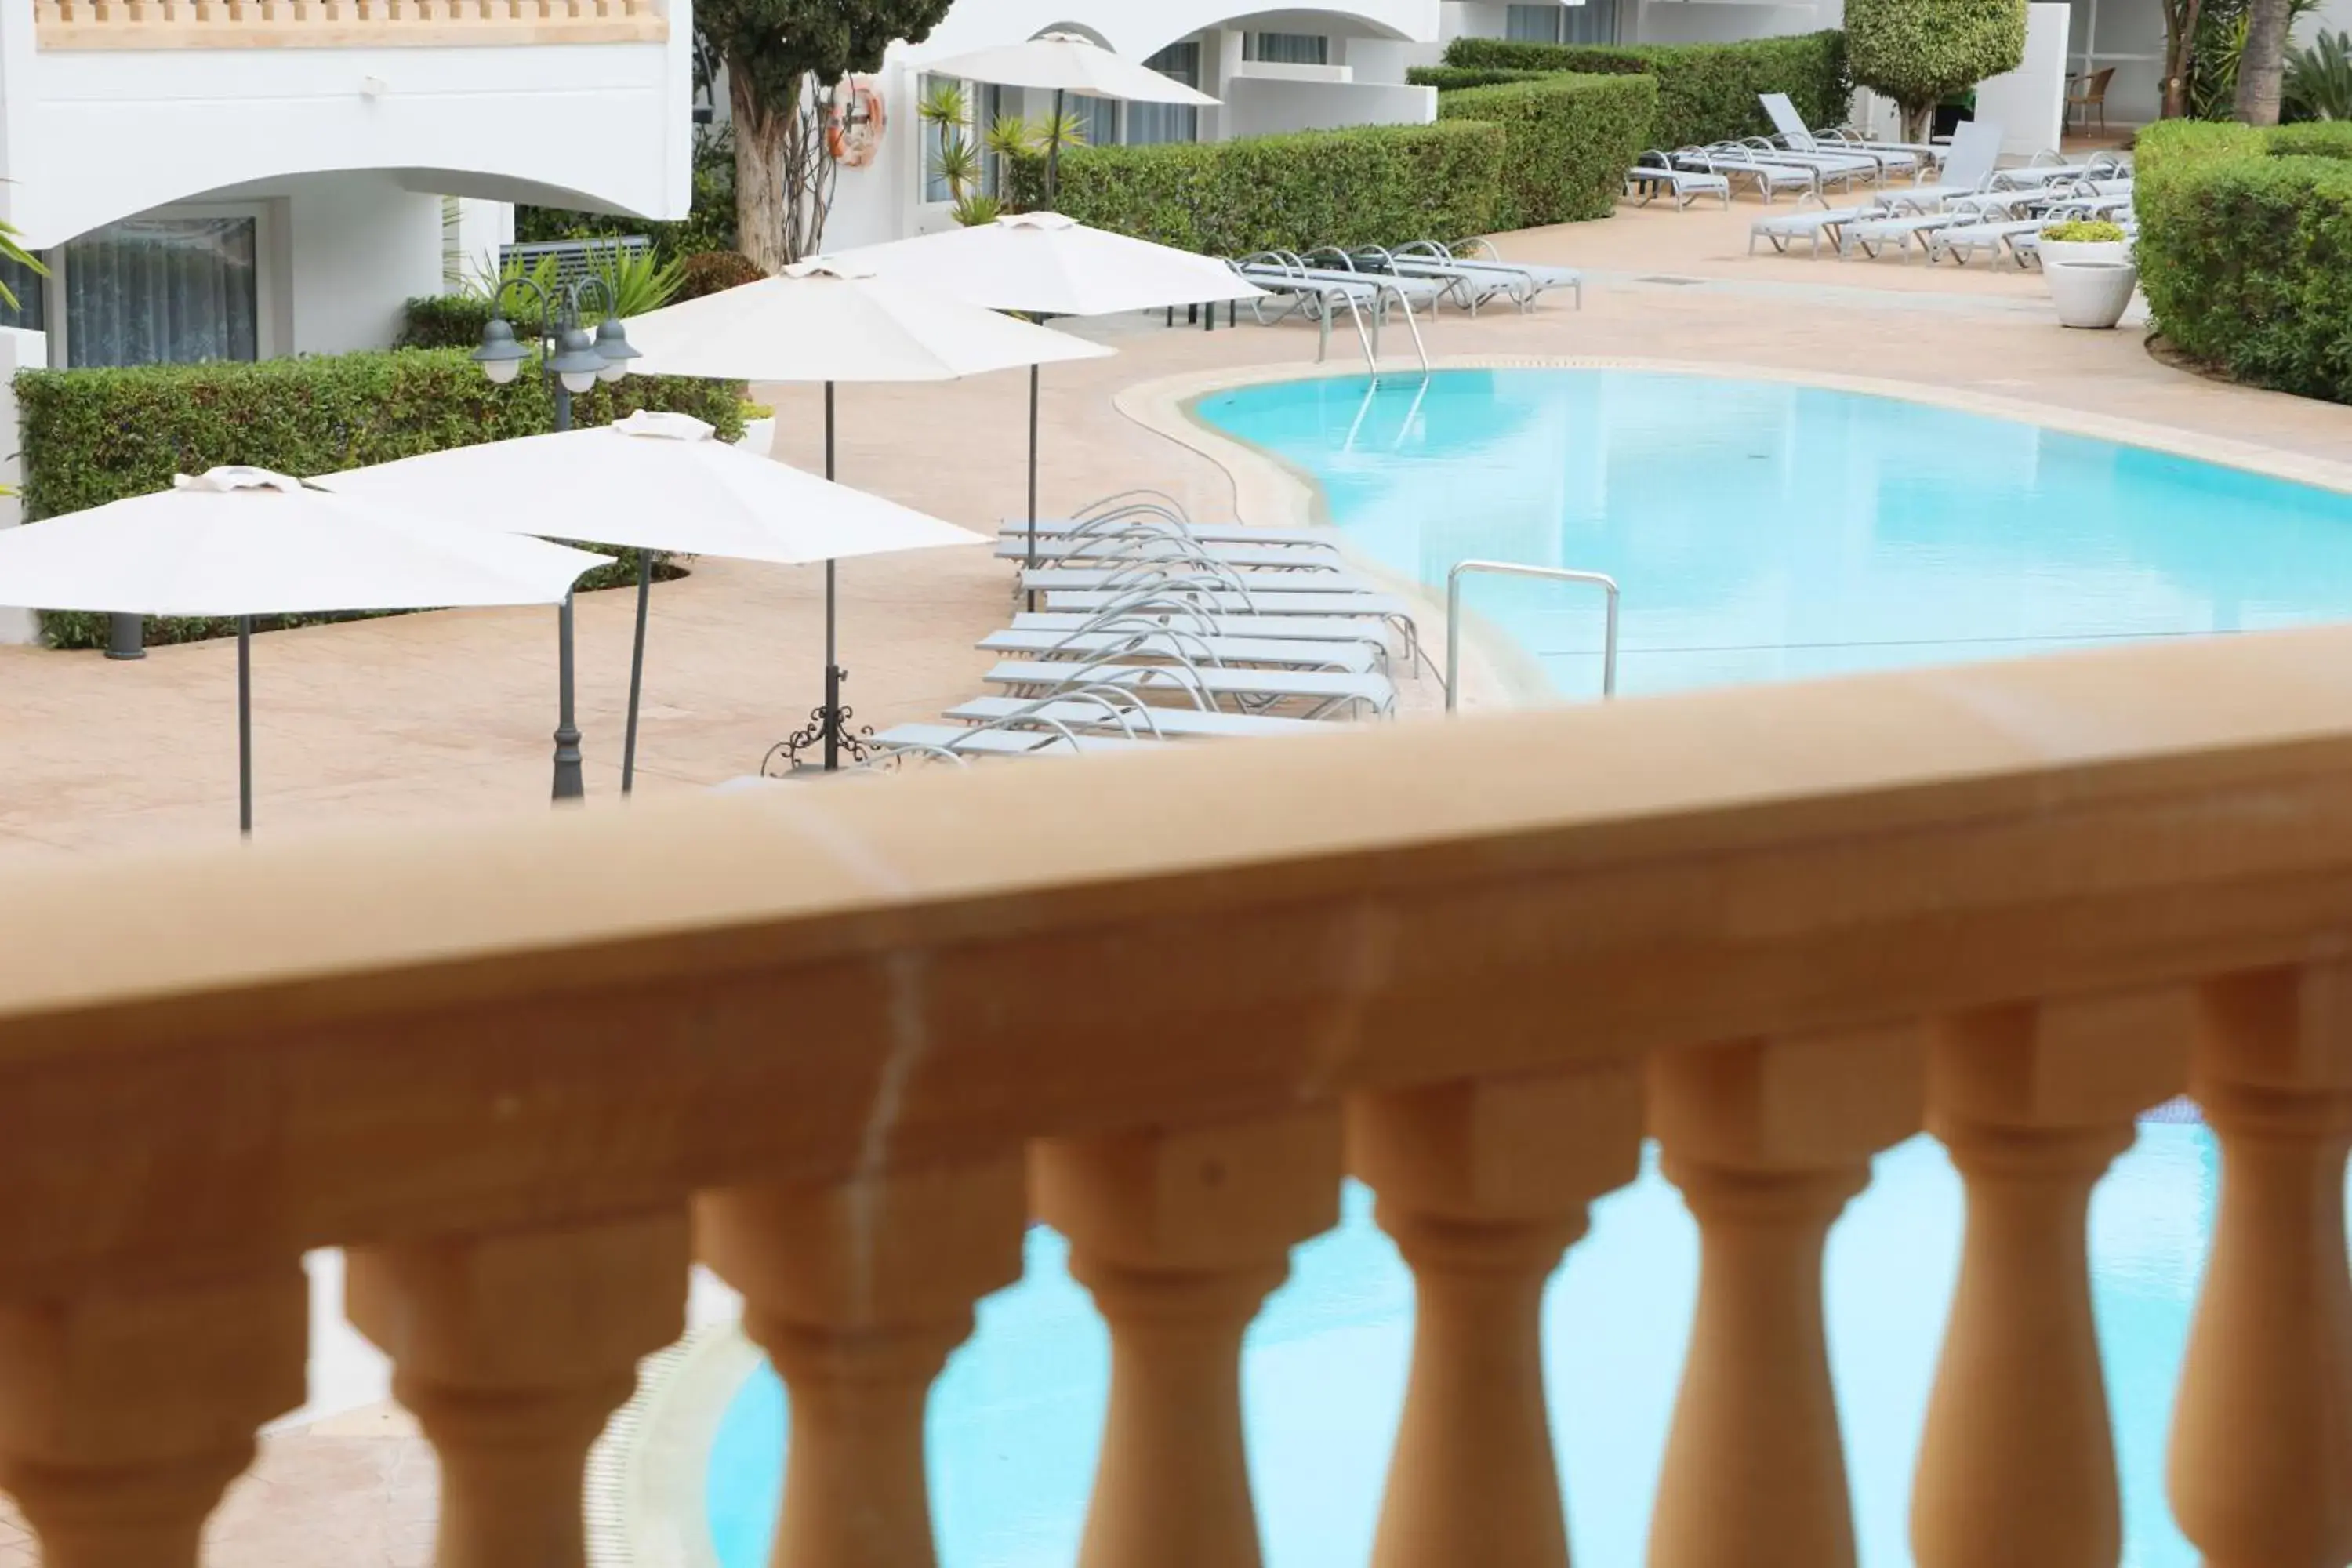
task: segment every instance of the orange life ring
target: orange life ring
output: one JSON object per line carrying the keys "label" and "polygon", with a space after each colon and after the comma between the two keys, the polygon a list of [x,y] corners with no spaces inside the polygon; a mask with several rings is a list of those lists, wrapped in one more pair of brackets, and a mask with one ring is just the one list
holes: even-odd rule
{"label": "orange life ring", "polygon": [[835,162],[849,167],[863,167],[870,164],[877,154],[887,123],[883,99],[869,77],[846,77],[837,83],[833,90],[826,131],[828,150]]}

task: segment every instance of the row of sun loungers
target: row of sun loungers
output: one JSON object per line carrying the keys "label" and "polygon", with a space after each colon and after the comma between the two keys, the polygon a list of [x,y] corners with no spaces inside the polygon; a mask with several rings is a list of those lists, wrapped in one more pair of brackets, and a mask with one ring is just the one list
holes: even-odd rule
{"label": "row of sun loungers", "polygon": [[1098,503],[1071,519],[1003,524],[995,553],[1019,566],[1022,592],[1037,604],[977,646],[1002,658],[982,679],[993,691],[950,708],[937,723],[899,724],[872,738],[880,755],[950,761],[1089,752],[1302,731],[1336,721],[1391,717],[1397,704],[1396,679],[1415,669],[1422,657],[1408,607],[1346,566],[1328,531],[1194,524],[1171,500],[1150,492],[1130,492]]}
{"label": "row of sun loungers", "polygon": [[1448,245],[1428,238],[1396,247],[1321,247],[1304,253],[1273,248],[1227,262],[1234,269],[1273,298],[1251,302],[1253,314],[1264,325],[1297,314],[1318,326],[1318,361],[1328,355],[1331,323],[1346,316],[1373,360],[1378,357],[1381,332],[1392,309],[1402,312],[1419,349],[1418,311],[1433,311],[1448,302],[1473,314],[1484,304],[1503,298],[1525,312],[1549,290],[1566,288],[1581,306],[1581,277],[1571,268],[1507,261],[1483,238]]}

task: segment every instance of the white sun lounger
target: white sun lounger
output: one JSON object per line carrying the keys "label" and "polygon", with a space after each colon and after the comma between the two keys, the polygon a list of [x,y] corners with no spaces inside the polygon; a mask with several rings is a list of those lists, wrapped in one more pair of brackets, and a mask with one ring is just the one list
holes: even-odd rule
{"label": "white sun lounger", "polygon": [[1059,754],[1084,754],[1140,748],[1158,743],[1150,738],[1025,728],[978,727],[950,723],[905,723],[874,735],[867,743],[881,752],[927,754],[944,760],[961,761],[968,757],[1018,757]]}
{"label": "white sun lounger", "polygon": [[1748,255],[1754,255],[1758,239],[1769,240],[1776,253],[1787,254],[1794,242],[1801,239],[1809,242],[1809,254],[1818,256],[1822,240],[1827,237],[1834,249],[1843,253],[1843,231],[1847,226],[1889,216],[1885,205],[1874,203],[1869,205],[1771,215],[1757,219],[1751,226]]}
{"label": "white sun lounger", "polygon": [[1064,632],[1014,628],[990,634],[975,646],[983,651],[1042,658],[1171,658],[1196,665],[1242,666],[1330,670],[1357,674],[1376,673],[1386,661],[1382,650],[1361,640],[1327,641],[1295,638],[1213,636],[1174,626],[1160,632],[1125,630]]}
{"label": "white sun lounger", "polygon": [[1685,210],[1699,196],[1718,196],[1727,209],[1733,203],[1729,179],[1724,174],[1677,167],[1666,151],[1654,149],[1641,153],[1635,165],[1627,171],[1625,195],[1637,198],[1637,205],[1647,205],[1662,191],[1673,196],[1677,211]]}
{"label": "white sun lounger", "polygon": [[[1402,596],[1376,591],[1339,592],[1309,592],[1252,588],[1245,594],[1217,585],[1213,579],[1201,579],[1196,584],[1181,585],[1180,592],[1212,613],[1265,616],[1311,615],[1355,616],[1376,620],[1411,621],[1414,609]],[[1095,587],[1046,590],[1045,612],[1099,611],[1133,599],[1133,590]]]}
{"label": "white sun lounger", "polygon": [[[1130,522],[1115,522],[1089,528],[1087,519],[1040,519],[1035,527],[1040,542],[1049,539],[1062,540],[1074,536],[1115,535],[1127,529],[1151,530],[1211,544],[1239,543],[1291,545],[1300,547],[1334,547],[1340,537],[1339,531],[1328,528],[1260,528],[1244,524],[1179,524],[1139,518]],[[1003,518],[1000,524],[1000,539],[1026,538],[1029,529],[1025,519]]]}
{"label": "white sun lounger", "polygon": [[1004,697],[974,698],[946,710],[945,718],[979,722],[1013,721],[1039,724],[1053,723],[1078,731],[1116,731],[1122,734],[1156,733],[1166,738],[1235,738],[1317,731],[1330,728],[1331,721],[1230,713],[1220,710],[1150,706],[1147,714],[1137,715],[1128,704],[1080,693],[1040,700]]}
{"label": "white sun lounger", "polygon": [[[1173,616],[1162,611],[1135,609],[1119,616],[1122,623],[1151,622],[1162,626],[1178,626],[1207,636],[1318,642],[1360,642],[1385,647],[1385,636],[1367,624],[1372,617],[1357,618],[1341,616],[1297,616],[1199,613]],[[1015,631],[1063,634],[1089,630],[1104,624],[1104,615],[1057,611],[1016,613],[1011,628]]]}
{"label": "white sun lounger", "polygon": [[1262,591],[1328,596],[1372,592],[1372,584],[1356,572],[1337,568],[1300,570],[1277,573],[1238,573],[1230,568],[1216,571],[1213,563],[1178,558],[1131,563],[1124,567],[1034,567],[1022,570],[1023,587],[1031,591],[1104,590],[1178,584],[1225,589],[1255,599]]}
{"label": "white sun lounger", "polygon": [[1670,154],[1676,167],[1719,174],[1728,178],[1747,177],[1768,205],[1777,191],[1792,189],[1819,199],[1822,184],[1819,170],[1761,159],[1751,151],[1736,145],[1682,148]]}
{"label": "white sun lounger", "polygon": [[2021,268],[2026,264],[2024,256],[2014,251],[2014,241],[2018,237],[2037,232],[2047,220],[2037,218],[2029,220],[1961,224],[1930,232],[1925,242],[1929,261],[1949,258],[1963,265],[1979,251],[1989,252],[1996,260],[2008,249]]}
{"label": "white sun lounger", "polygon": [[1877,156],[1857,151],[1819,151],[1792,148],[1778,144],[1768,138],[1759,136],[1744,138],[1736,144],[1767,160],[1814,170],[1823,181],[1836,180],[1849,186],[1856,178],[1866,178],[1874,184],[1885,180],[1885,165]]}
{"label": "white sun lounger", "polygon": [[1890,188],[1884,198],[1893,207],[1924,213],[1937,210],[1952,199],[1981,195],[1992,189],[1992,180],[2000,155],[2002,130],[1996,122],[1972,120],[1958,126],[1936,184]]}
{"label": "white sun lounger", "polygon": [[1408,276],[1454,276],[1507,297],[1523,311],[1530,310],[1544,293],[1555,289],[1570,289],[1578,310],[1581,308],[1582,274],[1577,269],[1561,266],[1517,262],[1507,259],[1483,237],[1465,243],[1485,248],[1484,257],[1466,256],[1438,240],[1422,238],[1391,250],[1370,247],[1357,256],[1369,254],[1383,260],[1390,270]]}
{"label": "white sun lounger", "polygon": [[1786,92],[1759,94],[1760,102],[1783,144],[1795,151],[1832,153],[1849,151],[1877,156],[1885,174],[1910,174],[1917,172],[1938,150],[1913,144],[1882,142],[1851,138],[1840,131],[1817,135],[1810,130]]}
{"label": "white sun lounger", "polygon": [[1875,258],[1891,249],[1899,252],[1907,263],[1912,241],[1918,240],[1924,254],[1930,236],[1938,229],[1956,226],[1967,221],[1961,214],[1930,213],[1885,216],[1846,225],[1840,237],[1840,256],[1849,258],[1858,254]]}
{"label": "white sun lounger", "polygon": [[995,666],[982,678],[988,683],[1045,694],[1062,687],[1113,686],[1190,699],[1198,706],[1262,707],[1291,700],[1307,704],[1310,717],[1349,707],[1384,716],[1393,710],[1396,690],[1386,677],[1374,674],[1110,664],[1062,663],[1046,660],[1009,660]]}
{"label": "white sun lounger", "polygon": [[[1034,560],[1045,563],[1110,564],[1140,561],[1180,563],[1200,561],[1279,573],[1333,570],[1340,566],[1340,557],[1333,546],[1213,542],[1169,536],[1066,535],[1055,537],[1040,535],[1034,544]],[[1001,537],[993,552],[998,559],[1019,561],[1030,559],[1032,544],[1025,535]]]}

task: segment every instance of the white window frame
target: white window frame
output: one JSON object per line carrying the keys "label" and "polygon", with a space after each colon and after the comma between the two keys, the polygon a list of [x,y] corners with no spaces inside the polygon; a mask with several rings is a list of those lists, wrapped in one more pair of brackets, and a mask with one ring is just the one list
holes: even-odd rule
{"label": "white window frame", "polygon": [[[288,350],[278,342],[278,310],[281,291],[288,280],[279,277],[276,205],[266,200],[215,203],[179,203],[128,214],[111,223],[142,219],[250,219],[255,225],[256,363],[282,356]],[[51,368],[69,367],[65,293],[68,264],[67,246],[59,246],[42,254],[49,273],[44,280],[44,324]]]}

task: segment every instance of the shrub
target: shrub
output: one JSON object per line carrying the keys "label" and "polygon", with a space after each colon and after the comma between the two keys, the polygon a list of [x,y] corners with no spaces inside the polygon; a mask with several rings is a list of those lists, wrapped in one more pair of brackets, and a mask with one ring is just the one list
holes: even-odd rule
{"label": "shrub", "polygon": [[1985,79],[2016,68],[2023,57],[2027,0],[1849,0],[1844,18],[1848,61],[1854,80],[1894,100],[1905,111],[1907,140],[1925,140],[1927,116],[1948,95],[1966,90]]}
{"label": "shrub", "polygon": [[1440,121],[1486,121],[1503,127],[1505,142],[1495,227],[1507,229],[1603,217],[1612,213],[1628,171],[1643,149],[1656,100],[1656,83],[1651,77],[1557,74],[1506,84],[1465,89],[1440,94]]}
{"label": "shrub", "polygon": [[2322,29],[2308,47],[2289,49],[2284,64],[2283,96],[2287,109],[2300,121],[2352,121],[2352,34]]}
{"label": "shrub", "polygon": [[[1225,142],[1064,148],[1060,160],[1057,207],[1065,214],[1093,226],[1206,254],[1237,256],[1269,248],[1302,249],[1319,245],[1392,245],[1424,237],[1449,241],[1494,229],[1506,137],[1501,127],[1468,120],[1424,125],[1385,125],[1240,139]],[[1043,158],[1024,154],[1010,163],[1022,205],[1042,205]]]}
{"label": "shrub", "polygon": [[396,343],[397,348],[462,348],[469,351],[478,346],[490,314],[488,300],[465,293],[412,298],[404,304],[404,323]]}
{"label": "shrub", "polygon": [[756,264],[738,251],[708,251],[685,258],[675,299],[681,301],[703,297],[761,279],[767,275]]}
{"label": "shrub", "polygon": [[2121,225],[2103,220],[2073,220],[2048,225],[2040,231],[2041,239],[2062,243],[2120,243],[2127,237]]}
{"label": "shrub", "polygon": [[1559,73],[1543,69],[1487,68],[1440,65],[1412,67],[1408,69],[1407,79],[1410,84],[1437,88],[1442,92],[1465,89],[1538,79]]}
{"label": "shrub", "polygon": [[[175,476],[226,464],[252,464],[303,477],[552,428],[551,395],[530,366],[512,384],[494,386],[460,351],[383,352],[257,363],[24,372],[17,376],[26,517],[39,520],[165,489]],[[576,397],[573,418],[582,426],[609,423],[640,407],[689,411],[731,439],[741,433],[739,384],[673,377],[630,377]],[[58,647],[104,647],[106,616],[54,612],[44,616],[44,636]],[[234,629],[231,622],[156,617],[147,624],[151,642],[189,641]],[[635,576],[626,563],[583,579],[584,588]]]}
{"label": "shrub", "polygon": [[2141,229],[2136,248],[2152,314],[2163,334],[2182,353],[2254,385],[2339,402],[2352,402],[2352,126],[2301,125],[2263,130],[2239,125],[2171,121],[2147,129],[2138,140],[2136,197]]}
{"label": "shrub", "polygon": [[1769,129],[1757,95],[1785,91],[1810,125],[1834,126],[1847,118],[1851,95],[1843,34],[1833,30],[1727,44],[1605,47],[1543,44],[1486,38],[1458,37],[1446,48],[1445,65],[1458,68],[1651,75],[1657,83],[1656,108],[1643,145],[1675,147],[1752,135]]}

